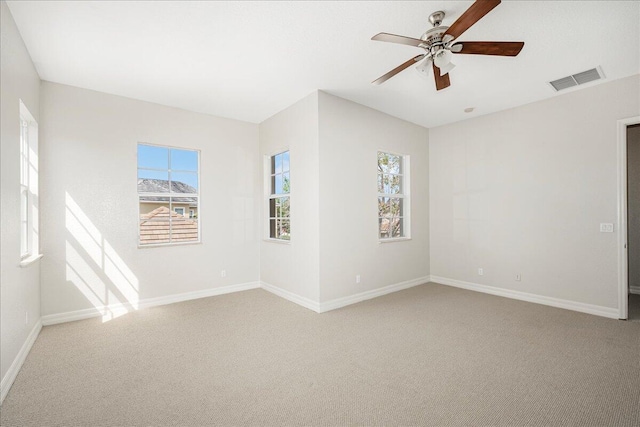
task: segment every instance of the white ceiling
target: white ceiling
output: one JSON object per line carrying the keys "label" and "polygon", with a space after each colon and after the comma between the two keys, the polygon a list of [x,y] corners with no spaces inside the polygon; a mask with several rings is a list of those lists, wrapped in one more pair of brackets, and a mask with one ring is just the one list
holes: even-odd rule
{"label": "white ceiling", "polygon": [[[229,118],[259,123],[317,89],[339,96],[424,126],[432,127],[556,96],[546,82],[601,65],[607,81],[640,73],[640,1],[504,1],[458,39],[472,41],[525,41],[523,51],[515,58],[468,55],[455,55],[450,88],[436,92],[432,76],[426,81],[411,67],[379,87],[369,82],[422,51],[418,48],[369,40],[377,32],[388,32],[417,38],[430,27],[428,16],[437,9],[447,12],[443,25],[451,25],[473,1],[428,1],[252,2],[122,1],[11,1],[7,2],[42,79]],[[462,112],[467,107],[476,107],[472,114]]]}

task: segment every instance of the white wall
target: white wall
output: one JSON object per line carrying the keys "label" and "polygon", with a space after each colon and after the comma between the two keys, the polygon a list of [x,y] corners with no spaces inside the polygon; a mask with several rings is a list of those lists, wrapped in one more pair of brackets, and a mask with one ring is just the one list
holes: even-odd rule
{"label": "white wall", "polygon": [[[324,302],[428,276],[429,272],[429,216],[428,183],[429,179],[428,150],[429,131],[425,128],[399,119],[341,98],[320,91],[319,96],[320,165],[320,301]],[[378,238],[377,199],[377,150],[409,155],[411,164],[411,240],[385,243],[380,243]],[[356,284],[355,275],[361,275],[361,283]]]}
{"label": "white wall", "polygon": [[[262,196],[263,202],[260,209],[262,237],[260,258],[261,281],[315,302],[319,301],[319,189],[318,93],[314,92],[296,103],[260,124],[260,149],[261,159],[286,150],[290,150],[291,202],[291,239],[289,243],[274,242],[267,239],[267,231],[265,219],[268,214],[265,202],[267,195],[264,190]],[[265,173],[261,165],[260,172]]]}
{"label": "white wall", "polygon": [[[214,288],[259,281],[259,248],[256,198],[259,194],[258,125],[210,116],[59,84],[43,82],[41,93],[41,167],[44,178],[42,188],[42,244],[45,255],[42,264],[42,316],[92,308],[96,306],[123,303]],[[137,244],[137,220],[138,216],[136,155],[138,141],[201,150],[201,199],[200,212],[202,244],[138,249]],[[221,269],[226,269],[227,277],[221,278]]]}
{"label": "white wall", "polygon": [[[39,117],[39,92],[40,80],[7,6],[3,0],[0,4],[1,27],[0,66],[1,116],[0,154],[1,200],[0,211],[1,215],[0,278],[1,301],[0,316],[0,364],[1,376],[4,380],[9,369],[25,343],[30,332],[34,329],[40,318],[40,262],[31,263],[27,268],[20,268],[20,177],[20,130],[19,126],[20,110],[19,100],[22,100],[37,121]],[[27,312],[30,321],[25,322]]]}
{"label": "white wall", "polygon": [[[640,78],[635,76],[556,96],[547,100],[445,126],[430,129],[430,155],[431,269],[432,275],[610,308],[617,308],[618,285],[616,233],[599,233],[599,223],[615,223],[617,217],[616,120],[640,115]],[[476,274],[479,267],[484,268],[484,277]],[[522,274],[522,282],[514,281],[516,274]]]}

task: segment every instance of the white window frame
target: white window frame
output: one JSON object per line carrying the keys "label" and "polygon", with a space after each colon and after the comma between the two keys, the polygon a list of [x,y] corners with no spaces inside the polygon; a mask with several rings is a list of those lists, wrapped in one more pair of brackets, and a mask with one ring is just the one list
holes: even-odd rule
{"label": "white window frame", "polygon": [[[156,144],[145,142],[138,142],[136,145],[136,193],[138,200],[137,231],[138,237],[138,248],[140,249],[169,246],[190,245],[202,243],[202,227],[200,218],[201,214],[201,185],[201,151],[197,149]],[[168,242],[152,244],[141,244],[140,235],[140,218],[141,214],[140,209],[140,196],[155,197],[164,197],[169,198],[169,210],[173,212],[172,197],[195,197],[197,201],[198,216],[197,220],[198,232],[198,239],[193,241],[183,242]],[[175,170],[171,170],[171,150],[191,151],[197,153],[198,162],[197,179],[198,185],[196,194],[187,194],[177,195],[171,192],[163,193],[140,193],[137,188],[138,174],[139,169],[154,171],[168,172],[169,188],[171,190],[171,173],[193,173],[193,171]],[[138,147],[141,145],[168,149],[168,169],[146,168],[138,168]],[[170,226],[170,240],[172,235],[171,224]]]}
{"label": "white window frame", "polygon": [[[289,175],[289,182],[290,184],[292,179],[291,170],[291,151],[287,148],[285,149],[281,149],[269,155],[264,155],[264,170],[265,174],[264,185],[265,192],[264,205],[265,210],[264,240],[271,242],[278,243],[288,244],[292,241],[291,230],[291,196],[292,190],[290,186],[289,193],[275,193],[275,191],[272,187],[272,178],[276,175],[275,171],[272,171],[272,159],[276,156],[286,153],[289,153],[289,169],[286,171],[282,170],[281,175],[288,171]],[[270,212],[270,203],[272,199],[276,199],[279,198],[288,198],[289,202],[289,239],[278,238],[271,236],[271,219],[277,220],[277,217],[271,217]]]}
{"label": "white window frame", "polygon": [[20,266],[25,267],[43,256],[39,253],[39,249],[38,174],[39,169],[38,146],[38,123],[21,100],[19,104],[20,164],[19,196],[20,204]]}
{"label": "white window frame", "polygon": [[[174,207],[173,209],[175,213],[180,215],[185,216],[185,208],[183,207]],[[181,210],[181,212],[178,212],[178,210]]]}
{"label": "white window frame", "polygon": [[[378,166],[379,158],[379,154],[381,153],[400,157],[401,167],[399,174],[392,174],[401,177],[401,185],[402,193],[398,194],[386,193],[381,193],[376,190],[377,194],[376,201],[376,223],[377,227],[376,232],[380,243],[403,241],[411,240],[411,214],[410,179],[410,155],[397,153],[382,149],[376,150],[376,189],[378,188],[377,184],[380,173]],[[380,197],[389,198],[397,198],[401,199],[402,207],[402,229],[403,235],[399,237],[381,237],[380,230],[380,219],[378,207],[378,201]]]}

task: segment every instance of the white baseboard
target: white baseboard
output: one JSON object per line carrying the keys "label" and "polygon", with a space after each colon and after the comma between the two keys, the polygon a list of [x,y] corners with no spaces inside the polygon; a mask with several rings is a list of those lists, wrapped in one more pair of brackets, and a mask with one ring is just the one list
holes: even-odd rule
{"label": "white baseboard", "polygon": [[630,286],[629,289],[629,293],[634,294],[640,295],[640,287],[632,286]]}
{"label": "white baseboard", "polygon": [[619,319],[619,312],[617,308],[612,308],[594,305],[556,298],[544,296],[518,291],[484,285],[452,279],[436,276],[431,276],[431,281],[436,283],[465,289],[509,298],[551,306],[600,316],[615,319]]}
{"label": "white baseboard", "polygon": [[319,312],[321,313],[333,310],[353,304],[409,288],[426,283],[430,281],[430,276],[426,276],[419,278],[397,283],[380,288],[372,290],[341,298],[339,298],[320,303]]}
{"label": "white baseboard", "polygon": [[27,356],[38,336],[43,326],[40,320],[38,320],[29,334],[26,340],[5,375],[2,379],[0,385],[0,404],[3,402],[15,380]]}
{"label": "white baseboard", "polygon": [[320,312],[320,307],[319,303],[307,298],[293,293],[268,283],[261,281],[261,287],[265,290],[294,303],[318,313]]}
{"label": "white baseboard", "polygon": [[42,324],[46,326],[61,323],[103,316],[109,313],[116,312],[128,312],[136,310],[190,300],[237,292],[252,289],[260,288],[260,282],[251,282],[226,286],[185,293],[140,300],[135,306],[131,303],[121,304],[117,304],[56,314],[48,315],[42,317]]}
{"label": "white baseboard", "polygon": [[345,297],[336,299],[321,303],[316,302],[265,282],[261,282],[262,288],[274,294],[318,313],[323,313],[353,304],[412,287],[429,282],[429,276],[423,277],[395,284]]}

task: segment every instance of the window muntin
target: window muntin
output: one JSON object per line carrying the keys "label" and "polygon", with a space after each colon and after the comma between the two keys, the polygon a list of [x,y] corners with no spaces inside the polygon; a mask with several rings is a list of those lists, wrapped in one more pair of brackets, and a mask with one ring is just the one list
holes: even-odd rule
{"label": "window muntin", "polygon": [[[139,207],[139,246],[200,242],[200,226],[198,217],[199,205],[199,151],[144,144],[138,144],[138,185]],[[188,217],[184,214],[188,208],[190,213]]]}
{"label": "window muntin", "polygon": [[270,160],[269,187],[269,237],[273,239],[286,240],[290,240],[291,233],[290,226],[290,161],[289,150],[281,153],[271,156]]}
{"label": "window muntin", "polygon": [[380,240],[390,239],[405,238],[409,236],[408,229],[408,181],[407,176],[408,156],[404,156],[396,154],[380,151],[377,156],[378,166],[377,180],[378,196],[378,236]]}

